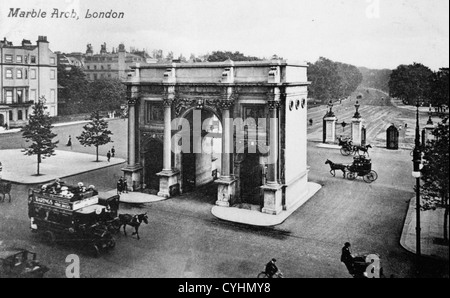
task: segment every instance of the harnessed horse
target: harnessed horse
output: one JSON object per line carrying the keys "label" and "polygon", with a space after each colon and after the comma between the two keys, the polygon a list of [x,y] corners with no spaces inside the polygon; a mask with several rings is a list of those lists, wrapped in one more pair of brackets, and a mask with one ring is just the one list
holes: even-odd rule
{"label": "harnessed horse", "polygon": [[12,184],[9,182],[1,182],[0,180],[0,194],[4,195],[2,196],[4,197],[0,200],[3,202],[5,201],[6,195],[7,193],[9,197],[9,202],[11,202],[11,196],[10,191],[11,193]]}
{"label": "harnessed horse", "polygon": [[334,163],[328,159],[327,160],[325,163],[325,164],[329,164],[331,169],[330,172],[334,177],[335,175],[335,170],[341,170],[343,173],[343,177],[345,178],[346,171],[347,169],[347,165],[336,163]]}
{"label": "harnessed horse", "polygon": [[357,151],[358,155],[362,155],[358,152],[361,151],[362,151],[364,155],[365,154],[367,153],[367,156],[369,156],[369,151],[368,153],[369,148],[373,148],[372,147],[370,144],[363,146],[354,146],[353,150],[354,150],[355,154]]}
{"label": "harnessed horse", "polygon": [[144,214],[137,214],[133,215],[127,214],[119,214],[119,219],[120,223],[119,228],[123,225],[123,227],[124,235],[128,235],[126,233],[126,225],[128,225],[135,228],[135,232],[132,233],[132,235],[137,235],[137,239],[139,240],[140,238],[138,232],[139,227],[143,221],[146,224],[148,224],[148,218],[147,213],[142,213]]}

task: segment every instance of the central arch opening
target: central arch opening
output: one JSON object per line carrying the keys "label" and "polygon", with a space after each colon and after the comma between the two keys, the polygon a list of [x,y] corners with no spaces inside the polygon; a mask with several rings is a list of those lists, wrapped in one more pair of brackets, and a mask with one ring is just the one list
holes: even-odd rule
{"label": "central arch opening", "polygon": [[[222,128],[221,123],[217,115],[208,109],[193,109],[183,116],[189,123],[189,138],[190,142],[188,152],[182,151],[179,155],[179,159],[181,187],[183,193],[191,191],[197,188],[208,184],[212,182],[220,176],[221,168]],[[179,143],[181,146],[182,139]]]}

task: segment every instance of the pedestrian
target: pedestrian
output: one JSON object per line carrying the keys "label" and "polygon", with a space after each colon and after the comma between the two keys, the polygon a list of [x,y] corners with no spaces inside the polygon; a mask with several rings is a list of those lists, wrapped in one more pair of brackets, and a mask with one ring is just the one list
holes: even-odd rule
{"label": "pedestrian", "polygon": [[128,188],[127,181],[125,178],[123,181],[123,192],[129,193],[128,192]]}
{"label": "pedestrian", "polygon": [[69,135],[68,141],[66,145],[71,147],[72,145],[71,136]]}
{"label": "pedestrian", "polygon": [[405,123],[404,125],[405,131],[407,127],[407,123]]}
{"label": "pedestrian", "polygon": [[122,192],[123,188],[123,181],[121,176],[117,182],[117,193],[119,196]]}
{"label": "pedestrian", "polygon": [[111,149],[111,156],[114,157],[115,157],[115,150],[114,145]]}
{"label": "pedestrian", "polygon": [[111,157],[111,153],[109,150],[107,153],[107,161],[110,162]]}
{"label": "pedestrian", "polygon": [[309,122],[310,126],[314,125],[313,124],[313,119],[311,118],[310,117]]}
{"label": "pedestrian", "polygon": [[344,245],[344,246],[342,249],[341,258],[341,262],[343,262],[346,266],[350,274],[353,275],[354,273],[354,259],[351,253],[351,249],[350,251],[351,244],[348,242],[347,241]]}
{"label": "pedestrian", "polygon": [[276,261],[276,259],[274,257],[272,260],[267,263],[265,268],[265,272],[269,278],[273,278],[274,275],[278,272],[278,268],[275,263]]}

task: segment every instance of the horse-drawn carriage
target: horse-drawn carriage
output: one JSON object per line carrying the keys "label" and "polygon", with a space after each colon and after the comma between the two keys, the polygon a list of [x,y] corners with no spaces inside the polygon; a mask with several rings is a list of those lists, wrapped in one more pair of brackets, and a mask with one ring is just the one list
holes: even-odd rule
{"label": "horse-drawn carriage", "polygon": [[29,251],[25,249],[17,248],[13,248],[0,251],[0,278],[42,278],[45,273],[49,271],[49,268],[38,261],[36,253]]}
{"label": "horse-drawn carriage", "polygon": [[347,179],[352,180],[353,180],[358,176],[362,176],[364,181],[368,183],[375,181],[378,177],[377,173],[373,170],[372,169],[371,159],[366,158],[364,155],[360,155],[362,156],[357,156],[352,159],[354,159],[352,164],[348,166],[347,167],[348,172],[346,175]]}
{"label": "horse-drawn carriage", "polygon": [[[51,185],[45,185],[38,189],[30,189],[28,199],[28,214],[30,219],[32,231],[41,233],[50,244],[57,242],[69,242],[79,244],[88,249],[96,256],[100,255],[100,251],[110,249],[115,246],[115,240],[112,236],[110,230],[117,223],[118,196],[106,199],[99,199],[98,194],[94,187],[85,188],[81,183],[78,187],[68,186],[63,186],[58,182]],[[116,226],[115,230],[119,229],[120,225]]]}

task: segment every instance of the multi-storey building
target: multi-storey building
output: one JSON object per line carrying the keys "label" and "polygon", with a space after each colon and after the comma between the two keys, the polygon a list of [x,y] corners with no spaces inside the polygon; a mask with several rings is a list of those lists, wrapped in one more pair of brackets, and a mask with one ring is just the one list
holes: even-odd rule
{"label": "multi-storey building", "polygon": [[60,60],[60,62],[68,66],[74,65],[82,68],[84,71],[88,80],[109,79],[116,79],[125,80],[129,71],[138,64],[141,65],[156,63],[157,60],[149,57],[144,51],[133,53],[126,52],[124,44],[120,44],[117,50],[113,48],[112,52],[108,52],[106,48],[106,43],[102,43],[100,52],[98,54],[94,54],[92,44],[87,44],[86,54],[74,53],[64,55],[65,60]]}
{"label": "multi-storey building", "polygon": [[24,39],[20,45],[16,46],[5,38],[0,43],[0,126],[15,127],[25,126],[32,111],[31,106],[39,98],[44,97],[46,102],[47,110],[51,116],[57,116],[57,56],[49,48],[49,43],[46,36],[39,36],[36,45],[32,45],[30,41]]}

